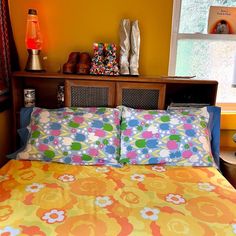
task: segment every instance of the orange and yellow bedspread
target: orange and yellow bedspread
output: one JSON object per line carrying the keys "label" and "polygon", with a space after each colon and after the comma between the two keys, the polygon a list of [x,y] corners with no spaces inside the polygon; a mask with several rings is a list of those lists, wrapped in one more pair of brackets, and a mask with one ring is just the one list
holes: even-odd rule
{"label": "orange and yellow bedspread", "polygon": [[201,168],[186,167],[144,166],[128,166],[121,168],[86,166],[73,166],[64,164],[23,161],[12,160],[0,170],[0,235],[31,235],[44,236],[57,235],[61,236],[80,235],[84,236],[97,235],[105,236],[128,235],[142,236],[153,235],[189,235],[208,235],[236,235],[236,191],[219,173],[216,169],[207,167]]}

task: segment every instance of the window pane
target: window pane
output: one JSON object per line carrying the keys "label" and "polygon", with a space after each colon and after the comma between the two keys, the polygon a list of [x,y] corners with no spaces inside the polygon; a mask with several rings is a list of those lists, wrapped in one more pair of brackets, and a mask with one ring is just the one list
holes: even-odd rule
{"label": "window pane", "polygon": [[236,104],[236,88],[232,88],[232,81],[233,77],[234,65],[236,66],[236,62],[234,60],[234,56],[236,53],[236,41],[204,40],[180,39],[182,40],[178,40],[177,54],[176,69],[176,75],[183,76],[192,75],[196,75],[196,79],[201,79],[216,80],[219,82],[218,89],[217,102],[228,103],[232,102]]}
{"label": "window pane", "polygon": [[236,0],[182,0],[180,22],[179,33],[207,33],[208,15],[209,7],[213,5],[218,6],[236,6]]}

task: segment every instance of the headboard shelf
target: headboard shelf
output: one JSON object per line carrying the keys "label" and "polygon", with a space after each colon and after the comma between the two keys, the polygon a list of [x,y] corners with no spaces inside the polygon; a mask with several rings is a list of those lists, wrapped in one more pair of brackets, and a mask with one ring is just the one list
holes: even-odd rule
{"label": "headboard shelf", "polygon": [[118,105],[124,105],[136,108],[145,109],[166,109],[171,102],[190,103],[202,103],[211,105],[215,105],[218,82],[213,80],[198,80],[194,78],[184,77],[146,76],[133,77],[125,76],[102,76],[80,75],[42,72],[44,73],[35,73],[21,71],[12,73],[12,91],[13,113],[13,133],[16,138],[16,132],[19,123],[17,114],[24,105],[23,89],[27,88],[31,88],[35,89],[36,95],[36,106],[47,108],[58,108],[57,96],[59,86],[64,84],[65,90],[65,106],[105,106],[114,107]]}
{"label": "headboard shelf", "polygon": [[98,81],[102,80],[107,81],[118,82],[120,81],[127,82],[144,83],[142,82],[153,83],[153,82],[160,83],[164,83],[169,84],[173,83],[196,84],[216,84],[217,82],[218,81],[210,80],[201,80],[186,76],[186,77],[182,76],[178,77],[158,76],[104,76],[84,75],[70,74],[56,73],[38,72],[34,73],[22,71],[16,71],[18,72],[13,72],[13,77],[35,78],[45,79],[50,80],[48,79],[76,80],[80,79],[81,80],[85,80]]}

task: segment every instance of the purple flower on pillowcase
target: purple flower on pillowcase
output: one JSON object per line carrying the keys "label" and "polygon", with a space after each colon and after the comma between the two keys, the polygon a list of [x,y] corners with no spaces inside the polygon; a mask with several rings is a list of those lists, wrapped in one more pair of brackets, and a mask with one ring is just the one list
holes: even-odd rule
{"label": "purple flower on pillowcase", "polygon": [[163,130],[169,130],[169,128],[170,128],[168,123],[162,123],[164,124],[160,124],[160,129]]}
{"label": "purple flower on pillowcase", "polygon": [[196,133],[193,129],[190,129],[185,131],[186,135],[190,137],[194,137]]}
{"label": "purple flower on pillowcase", "polygon": [[139,121],[137,119],[133,119],[129,121],[128,124],[130,127],[134,127],[139,125]]}
{"label": "purple flower on pillowcase", "polygon": [[98,159],[97,161],[97,165],[104,165],[105,164],[105,160],[103,159]]}
{"label": "purple flower on pillowcase", "polygon": [[82,133],[77,133],[75,136],[76,141],[85,141],[86,138],[85,135],[81,134]]}
{"label": "purple flower on pillowcase", "polygon": [[60,130],[61,129],[61,125],[58,123],[55,122],[50,125],[50,129],[55,130]]}
{"label": "purple flower on pillowcase", "polygon": [[115,148],[114,146],[110,145],[109,145],[105,147],[105,152],[107,152],[109,154],[114,154],[116,149]]}

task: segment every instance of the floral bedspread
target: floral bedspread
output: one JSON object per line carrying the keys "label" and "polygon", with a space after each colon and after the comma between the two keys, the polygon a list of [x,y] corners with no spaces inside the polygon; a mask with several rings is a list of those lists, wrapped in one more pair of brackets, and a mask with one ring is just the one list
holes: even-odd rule
{"label": "floral bedspread", "polygon": [[54,163],[46,163],[35,161],[20,161],[12,160],[0,170],[0,235],[35,235],[40,236],[47,235],[57,235],[61,236],[78,235],[86,236],[93,235],[109,236],[118,235],[133,235],[137,236],[158,235],[192,235],[236,235],[236,191],[221,175],[214,167],[168,167],[155,165],[137,166],[127,166],[122,168],[87,166],[76,166]]}

